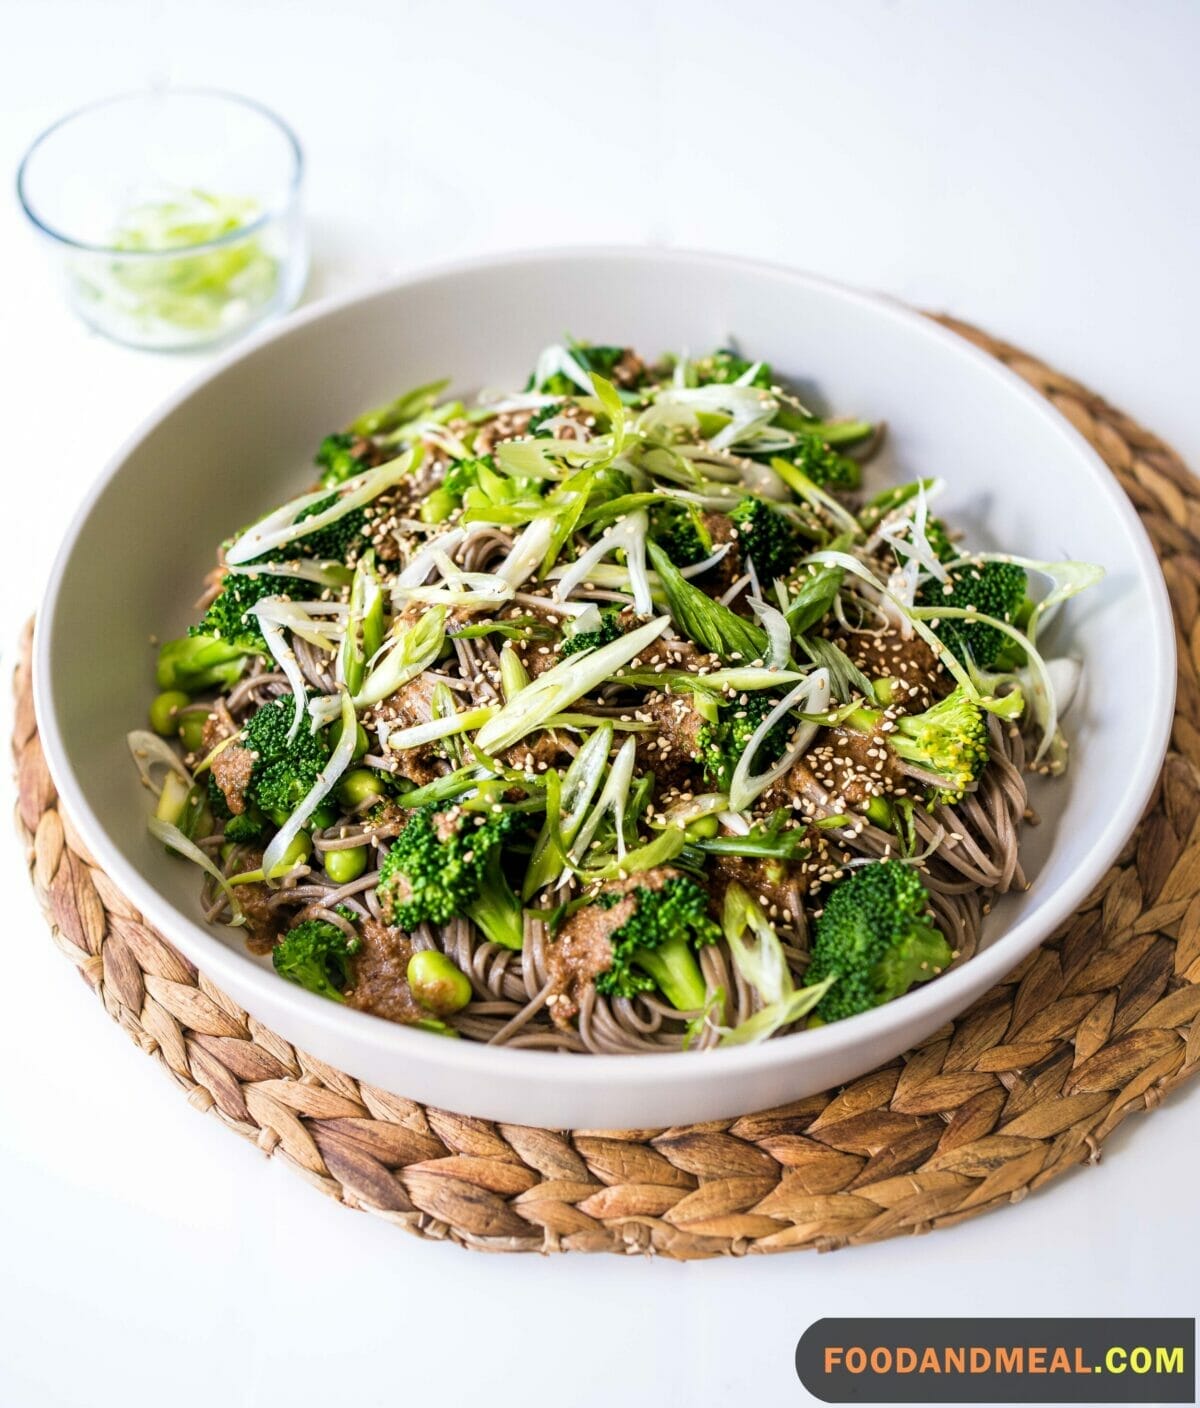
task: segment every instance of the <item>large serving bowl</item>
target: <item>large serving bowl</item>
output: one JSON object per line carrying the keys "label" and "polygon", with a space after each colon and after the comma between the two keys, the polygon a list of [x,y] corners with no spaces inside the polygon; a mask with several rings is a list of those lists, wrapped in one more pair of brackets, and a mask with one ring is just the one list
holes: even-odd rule
{"label": "large serving bowl", "polygon": [[[955,335],[895,304],[788,271],[706,256],[611,250],[509,258],[456,267],[303,313],[212,368],[144,425],[104,471],[65,539],[39,620],[35,676],[38,716],[51,770],[70,814],[101,864],[144,914],[221,988],[294,1043],[358,1077],[422,1101],[476,1115],[554,1127],[643,1127],[714,1118],[780,1103],[847,1081],[926,1037],[1002,977],[1078,906],[1114,859],[1147,802],[1166,746],[1173,696],[1173,637],[1163,579],[1133,510],[1098,457],[1059,415],[1008,371]],[[938,507],[977,544],[1046,559],[1077,557],[1106,565],[1106,582],[1070,606],[1048,640],[1085,661],[1084,679],[1067,719],[1074,756],[1067,778],[1032,788],[1042,825],[1026,830],[1022,855],[1031,888],[996,905],[976,957],[889,1005],[837,1024],[730,1051],[596,1057],[500,1048],[433,1037],[324,1000],[286,982],[245,950],[239,931],[201,923],[196,869],[170,856],[146,834],[147,797],[132,768],[124,735],[143,723],[152,687],[153,639],[183,633],[219,540],[306,485],[313,448],[324,433],[403,388],[448,373],[460,390],[520,384],[540,347],[568,332],[598,341],[699,352],[735,339],[834,410],[888,421],[888,450],[869,470],[872,481],[941,474],[949,487]]]}

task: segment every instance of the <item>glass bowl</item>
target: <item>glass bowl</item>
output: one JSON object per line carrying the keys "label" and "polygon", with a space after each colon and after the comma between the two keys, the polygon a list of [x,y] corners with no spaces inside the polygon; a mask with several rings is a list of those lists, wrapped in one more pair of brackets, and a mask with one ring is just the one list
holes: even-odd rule
{"label": "glass bowl", "polygon": [[302,293],[307,271],[307,250],[301,210],[303,156],[295,135],[275,114],[247,98],[212,90],[168,89],[99,100],[58,121],[35,141],[18,170],[17,189],[20,202],[55,262],[71,306],[87,324],[118,342],[143,348],[183,350],[227,340],[270,315],[291,308]]}

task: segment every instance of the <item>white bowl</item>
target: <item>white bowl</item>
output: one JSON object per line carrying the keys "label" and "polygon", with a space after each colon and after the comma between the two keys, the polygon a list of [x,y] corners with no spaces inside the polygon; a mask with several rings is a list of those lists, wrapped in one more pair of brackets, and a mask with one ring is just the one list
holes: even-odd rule
{"label": "white bowl", "polygon": [[[1109,471],[1072,427],[1014,375],[958,337],[896,304],[789,271],[709,256],[632,250],[543,254],[461,265],[304,313],[216,364],[141,428],[105,470],[66,536],[39,619],[34,682],[43,744],[63,801],[98,860],[148,919],[249,1012],[303,1048],[360,1078],[424,1102],[503,1121],[561,1127],[654,1127],[760,1109],[845,1082],[928,1036],[1003,976],[1078,906],[1114,859],[1147,803],[1167,742],[1174,692],[1173,632],[1164,585],[1147,537]],[[943,512],[978,545],[1006,548],[1034,558],[1082,557],[1108,567],[1105,584],[1069,605],[1053,645],[1084,658],[1084,682],[1067,719],[1075,760],[1066,780],[1034,789],[1045,823],[1026,833],[1023,854],[1032,889],[996,906],[977,957],[893,1003],[844,1022],[744,1049],[646,1056],[571,1056],[442,1040],[330,1003],[284,981],[246,952],[238,932],[202,925],[195,868],[169,857],[145,833],[146,798],[128,758],[125,731],[142,724],[153,687],[151,638],[181,634],[217,543],[234,528],[298,491],[321,435],[402,388],[448,373],[460,389],[519,384],[541,346],[570,332],[593,340],[699,352],[736,338],[745,349],[816,390],[831,409],[889,422],[889,444],[872,480],[939,474],[949,483]]]}

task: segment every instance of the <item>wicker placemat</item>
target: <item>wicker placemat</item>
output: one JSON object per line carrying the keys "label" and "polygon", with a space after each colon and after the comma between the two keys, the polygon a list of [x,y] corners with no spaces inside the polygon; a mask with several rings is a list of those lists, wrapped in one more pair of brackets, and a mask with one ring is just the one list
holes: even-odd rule
{"label": "wicker placemat", "polygon": [[1129,1112],[1153,1107],[1200,1063],[1200,621],[1200,486],[1162,442],[1068,378],[967,326],[950,325],[1007,363],[1064,413],[1099,451],[1131,497],[1160,553],[1176,616],[1181,663],[1173,744],[1150,811],[1117,863],[1072,921],[956,1021],[901,1058],[842,1089],[741,1118],[662,1130],[560,1132],[503,1125],[437,1110],[363,1084],[296,1049],[241,1010],[150,928],[96,864],[61,810],[42,755],[31,697],[27,637],[15,680],[18,817],[35,887],[57,942],[116,1021],[188,1091],[188,1099],[349,1206],[369,1209],[419,1235],[488,1250],[654,1251],[677,1259],[812,1247],[828,1249],[946,1225],[1013,1201],[1080,1161],[1097,1158],[1103,1140]]}

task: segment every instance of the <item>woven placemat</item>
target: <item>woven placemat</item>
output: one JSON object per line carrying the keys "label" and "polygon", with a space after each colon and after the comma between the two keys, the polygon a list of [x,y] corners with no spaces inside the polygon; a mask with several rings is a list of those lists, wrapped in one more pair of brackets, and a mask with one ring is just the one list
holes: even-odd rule
{"label": "woven placemat", "polygon": [[1179,691],[1172,747],[1149,812],[1114,867],[1072,920],[971,1008],[912,1052],[839,1090],[741,1118],[661,1130],[561,1132],[499,1124],[429,1108],[357,1081],[299,1050],[246,1014],[148,925],[98,866],[62,812],[42,755],[31,697],[27,634],[15,681],[18,818],[35,887],[60,950],[73,962],[112,1018],[186,1090],[190,1100],[348,1206],[368,1209],[418,1235],[499,1251],[651,1251],[675,1258],[842,1246],[943,1226],[1014,1201],[1080,1161],[1095,1159],[1105,1138],[1128,1113],[1153,1107],[1200,1063],[1200,486],[1162,442],[1079,385],[1003,342],[944,320],[1011,367],[1051,401],[1094,444],[1135,504],[1162,560],[1179,634]]}

